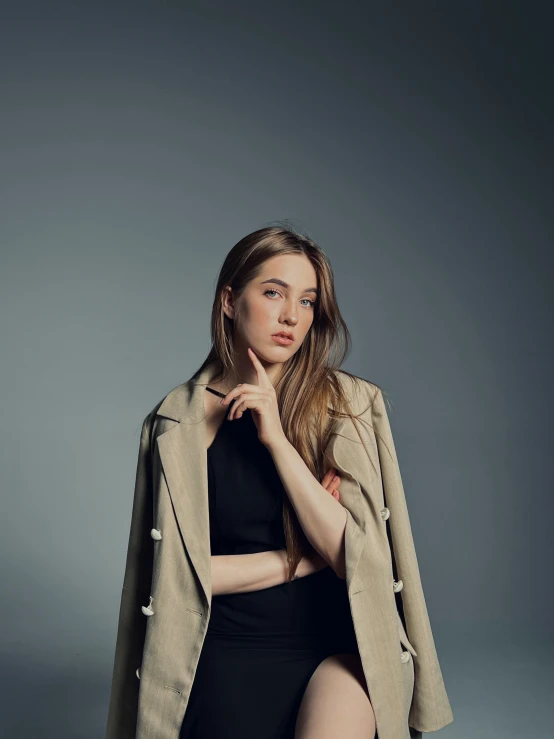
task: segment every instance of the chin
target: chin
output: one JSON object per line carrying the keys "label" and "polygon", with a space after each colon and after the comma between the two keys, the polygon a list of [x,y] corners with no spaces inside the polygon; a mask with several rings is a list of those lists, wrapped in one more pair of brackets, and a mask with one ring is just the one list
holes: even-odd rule
{"label": "chin", "polygon": [[289,347],[276,345],[262,351],[258,351],[254,346],[252,348],[260,360],[272,364],[280,364],[292,354]]}

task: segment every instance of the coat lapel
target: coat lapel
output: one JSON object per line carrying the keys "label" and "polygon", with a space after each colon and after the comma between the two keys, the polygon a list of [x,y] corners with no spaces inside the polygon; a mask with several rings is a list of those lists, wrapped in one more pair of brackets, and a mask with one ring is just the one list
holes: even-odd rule
{"label": "coat lapel", "polygon": [[204,368],[199,377],[175,388],[167,395],[157,411],[157,415],[174,420],[176,423],[157,437],[158,448],[164,474],[183,541],[204,593],[207,604],[211,603],[211,553],[209,527],[206,433],[204,402],[205,387],[215,375],[218,369],[215,362]]}

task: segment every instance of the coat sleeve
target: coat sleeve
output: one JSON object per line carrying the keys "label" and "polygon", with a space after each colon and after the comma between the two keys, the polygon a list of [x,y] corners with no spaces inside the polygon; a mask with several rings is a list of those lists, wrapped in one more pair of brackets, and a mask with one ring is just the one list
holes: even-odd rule
{"label": "coat sleeve", "polygon": [[387,535],[389,539],[395,579],[402,579],[403,587],[396,598],[409,639],[419,656],[415,661],[415,685],[409,723],[425,731],[435,731],[453,721],[453,715],[445,687],[435,645],[422,584],[404,489],[390,424],[381,390],[377,388],[372,405],[372,420],[379,460],[381,479],[385,505],[390,511]]}
{"label": "coat sleeve", "polygon": [[140,608],[141,604],[148,605],[152,573],[152,551],[150,534],[153,524],[152,464],[150,447],[149,414],[143,422],[141,432],[126,560],[120,605],[107,724],[105,739],[135,739],[140,681],[136,673],[141,663],[147,621]]}

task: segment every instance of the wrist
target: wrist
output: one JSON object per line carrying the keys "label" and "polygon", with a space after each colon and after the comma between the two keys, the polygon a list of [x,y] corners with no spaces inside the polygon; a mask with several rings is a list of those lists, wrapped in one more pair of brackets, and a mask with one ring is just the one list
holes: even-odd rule
{"label": "wrist", "polygon": [[[282,568],[282,581],[283,583],[288,581],[289,566],[288,562],[287,551],[285,548],[277,550],[281,560]],[[304,576],[308,573],[305,570],[305,560],[306,559],[302,558],[297,566],[292,578],[294,580]]]}
{"label": "wrist", "polygon": [[287,438],[284,433],[282,433],[272,440],[265,444],[266,448],[272,453],[273,453],[279,449],[291,444]]}
{"label": "wrist", "polygon": [[298,564],[295,572],[294,577],[296,579],[304,577],[308,574],[308,563],[304,555],[300,560]]}

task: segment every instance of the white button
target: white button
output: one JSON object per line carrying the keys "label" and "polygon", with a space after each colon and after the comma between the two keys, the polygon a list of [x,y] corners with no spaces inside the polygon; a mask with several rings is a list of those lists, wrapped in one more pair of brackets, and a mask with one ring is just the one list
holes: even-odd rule
{"label": "white button", "polygon": [[149,605],[145,607],[146,606],[141,607],[143,614],[147,616],[150,616],[154,614],[154,610],[151,607],[152,602],[154,597],[150,596],[149,599]]}
{"label": "white button", "polygon": [[410,657],[410,652],[408,651],[402,651],[401,655],[401,659],[402,663],[405,663],[409,661]]}
{"label": "white button", "polygon": [[152,529],[150,533],[151,537],[155,540],[161,540],[162,538],[161,532],[159,529],[153,528]]}
{"label": "white button", "polygon": [[137,668],[136,673],[137,678],[140,679],[140,668]]}
{"label": "white button", "polygon": [[390,510],[386,507],[385,507],[381,509],[381,513],[382,519],[386,521],[390,516]]}
{"label": "white button", "polygon": [[401,580],[397,581],[393,580],[393,589],[395,593],[397,593],[401,591],[403,587],[403,581]]}

